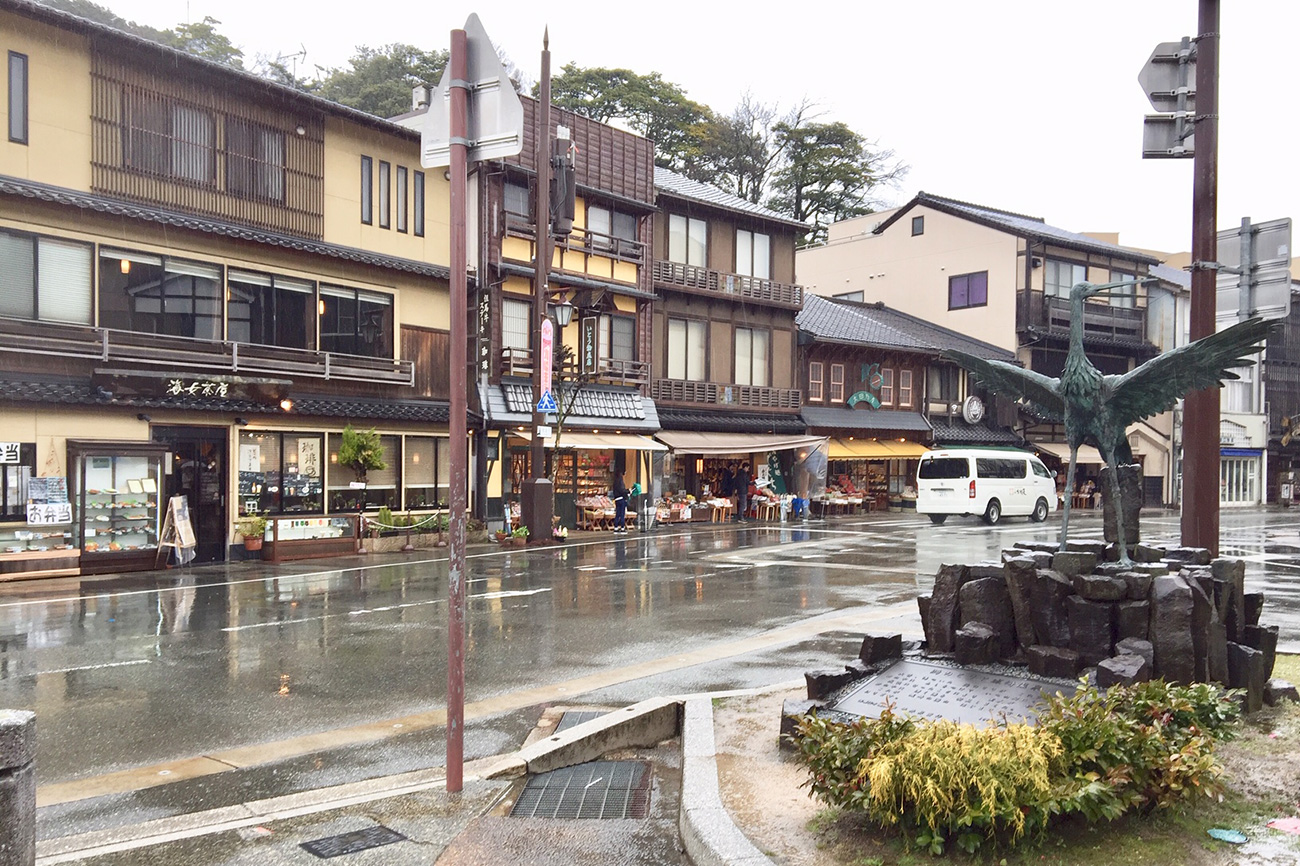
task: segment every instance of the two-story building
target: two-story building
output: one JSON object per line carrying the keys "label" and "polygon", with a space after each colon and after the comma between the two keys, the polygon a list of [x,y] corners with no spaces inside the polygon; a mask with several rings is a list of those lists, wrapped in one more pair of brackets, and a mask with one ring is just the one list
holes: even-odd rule
{"label": "two-story building", "polygon": [[1014,423],[1015,415],[1008,402],[983,393],[959,366],[940,357],[944,349],[957,349],[983,358],[1015,363],[1014,353],[883,305],[808,295],[798,316],[802,387],[805,396],[802,413],[809,435],[829,437],[827,486],[864,502],[872,510],[883,510],[890,499],[898,500],[914,483],[917,459],[932,446],[961,445],[1022,446],[1024,440],[998,421],[997,414]]}
{"label": "two-story building", "polygon": [[[311,544],[357,532],[351,518],[361,507],[426,508],[447,500],[446,373],[448,242],[446,181],[420,169],[418,133],[383,120],[26,0],[0,0],[0,47],[7,61],[0,73],[9,123],[0,153],[0,440],[14,446],[15,460],[5,461],[0,570],[88,573],[153,566],[172,496],[186,496],[200,561],[225,559],[240,515],[261,514],[273,519],[272,537]],[[370,471],[365,488],[337,460],[341,431],[348,423],[380,433],[385,469]],[[27,525],[24,507],[30,497],[57,505],[65,485],[69,511],[48,526]]]}
{"label": "two-story building", "polygon": [[[808,290],[821,295],[886,303],[905,312],[1015,353],[1024,366],[1052,377],[1061,374],[1068,345],[1070,318],[1068,297],[1071,286],[1085,280],[1096,283],[1146,276],[1158,258],[1116,244],[1049,225],[1041,219],[921,192],[900,208],[832,224],[826,244],[798,252],[798,272]],[[1147,288],[1139,285],[1104,302],[1089,301],[1083,325],[1084,341],[1090,360],[1105,373],[1124,373],[1158,352],[1147,336]],[[1130,446],[1144,467],[1146,502],[1153,505],[1163,500],[1171,442],[1151,432],[1145,424],[1129,430]],[[1063,462],[1068,455],[1062,425],[1041,424],[1024,417],[1018,430],[1030,444]],[[1102,461],[1095,448],[1087,447],[1079,451],[1084,474],[1098,473]]]}
{"label": "two-story building", "polygon": [[[653,470],[649,457],[667,449],[649,437],[661,427],[650,395],[651,303],[654,299],[651,268],[654,197],[653,145],[648,139],[552,106],[550,138],[572,148],[576,192],[572,230],[556,237],[546,283],[551,309],[565,303],[573,308],[571,323],[556,330],[552,363],[558,410],[546,445],[547,473],[554,481],[556,513],[567,527],[594,525],[585,516],[604,507],[613,472],[648,489]],[[539,106],[535,99],[522,97],[526,143],[520,155],[475,166],[472,196],[477,230],[471,258],[479,278],[472,298],[480,430],[475,440],[480,476],[487,479],[476,507],[481,515],[496,521],[507,511],[517,518],[523,482],[529,475],[533,411],[538,401],[531,384],[535,354],[534,274],[537,257],[537,221],[550,219],[550,191],[538,189],[534,140]],[[420,128],[426,107],[396,120]]]}
{"label": "two-story building", "polygon": [[816,440],[805,435],[798,378],[796,313],[802,308],[804,291],[795,281],[795,241],[805,226],[761,206],[658,166],[655,170],[657,208],[653,244],[653,285],[658,296],[653,313],[652,389],[662,429],[657,438],[673,450],[665,471],[665,490],[717,494],[726,473],[747,461],[758,478],[779,466],[782,477],[789,477],[794,464]]}

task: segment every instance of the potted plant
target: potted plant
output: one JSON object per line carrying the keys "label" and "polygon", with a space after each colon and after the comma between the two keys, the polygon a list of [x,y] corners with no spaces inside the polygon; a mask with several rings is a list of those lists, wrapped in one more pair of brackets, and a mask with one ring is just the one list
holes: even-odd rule
{"label": "potted plant", "polygon": [[528,539],[529,531],[527,526],[520,526],[511,532],[511,540],[514,546],[518,547],[522,547],[526,546]]}
{"label": "potted plant", "polygon": [[373,427],[368,431],[357,431],[349,424],[343,429],[338,455],[338,463],[352,470],[358,482],[365,484],[368,471],[386,469],[386,463],[383,458],[382,447],[379,435]]}
{"label": "potted plant", "polygon": [[242,535],[245,551],[257,551],[261,550],[267,525],[267,520],[259,515],[254,514],[240,518],[236,523],[237,531]]}

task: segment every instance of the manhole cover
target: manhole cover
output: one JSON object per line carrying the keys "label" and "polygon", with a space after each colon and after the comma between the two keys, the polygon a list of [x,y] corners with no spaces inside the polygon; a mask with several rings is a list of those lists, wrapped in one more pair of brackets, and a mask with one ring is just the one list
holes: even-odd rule
{"label": "manhole cover", "polygon": [[511,817],[598,819],[646,818],[649,811],[651,772],[647,761],[598,761],[539,774],[528,779],[511,812]]}
{"label": "manhole cover", "polygon": [[381,825],[377,825],[364,829],[303,843],[300,846],[319,858],[325,859],[378,847],[400,841],[404,841],[408,837]]}
{"label": "manhole cover", "polygon": [[599,718],[606,714],[600,711],[568,711],[563,713],[561,719],[553,733],[557,733],[594,719]]}

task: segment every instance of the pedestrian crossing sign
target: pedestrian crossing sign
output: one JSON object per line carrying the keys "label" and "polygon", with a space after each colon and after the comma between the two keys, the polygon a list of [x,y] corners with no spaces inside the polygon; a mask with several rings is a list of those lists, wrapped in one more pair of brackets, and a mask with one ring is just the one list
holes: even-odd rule
{"label": "pedestrian crossing sign", "polygon": [[551,391],[548,390],[543,392],[541,399],[537,402],[536,411],[539,413],[558,413],[558,408],[555,399]]}

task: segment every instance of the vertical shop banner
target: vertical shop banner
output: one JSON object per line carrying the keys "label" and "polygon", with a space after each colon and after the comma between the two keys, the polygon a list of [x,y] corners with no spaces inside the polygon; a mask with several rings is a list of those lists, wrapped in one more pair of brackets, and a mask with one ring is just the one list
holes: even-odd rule
{"label": "vertical shop banner", "polygon": [[768,453],[767,465],[772,491],[779,495],[784,495],[788,492],[787,487],[786,479],[782,471],[781,463],[779,457],[778,452],[773,451]]}
{"label": "vertical shop banner", "polygon": [[599,319],[595,317],[586,317],[582,319],[581,332],[581,375],[593,375],[597,373],[598,345],[598,327]]}
{"label": "vertical shop banner", "polygon": [[312,438],[298,438],[299,474],[306,477],[318,478],[321,474],[320,440],[312,436]]}
{"label": "vertical shop banner", "polygon": [[539,400],[552,393],[552,380],[554,359],[553,326],[549,317],[542,321],[540,332],[540,345],[538,361],[541,365],[540,385],[542,394],[538,396]]}

